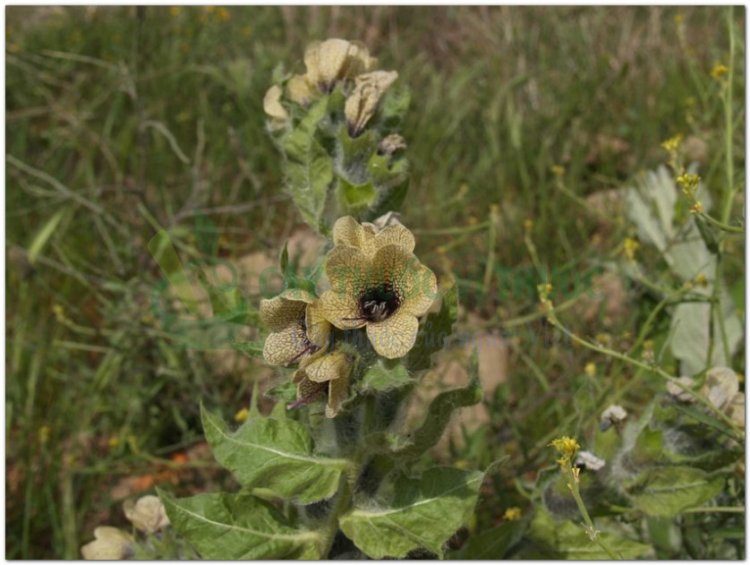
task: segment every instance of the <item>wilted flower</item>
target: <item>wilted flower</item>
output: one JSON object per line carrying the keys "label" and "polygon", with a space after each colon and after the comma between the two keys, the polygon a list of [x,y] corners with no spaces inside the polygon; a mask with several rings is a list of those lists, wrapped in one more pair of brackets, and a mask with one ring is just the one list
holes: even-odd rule
{"label": "wilted flower", "polygon": [[604,431],[608,429],[611,425],[616,424],[625,420],[627,416],[626,410],[621,405],[611,405],[601,414],[600,423],[600,428]]}
{"label": "wilted flower", "polygon": [[[424,314],[431,306],[437,293],[437,282],[434,273],[418,261],[411,251],[413,242],[403,243],[408,231],[402,226],[390,226],[375,234],[368,234],[367,231],[347,233],[358,246],[338,245],[329,253],[326,266],[326,272],[332,288],[324,293],[320,299],[325,317],[337,328],[346,330],[365,327],[368,337],[376,352],[387,358],[402,358],[414,345],[418,329],[418,317]],[[391,237],[397,238],[402,244],[388,242]],[[385,238],[387,244],[380,246],[381,238]]]}
{"label": "wilted flower", "polygon": [[263,104],[264,111],[271,119],[272,128],[278,128],[283,127],[284,123],[288,120],[289,116],[286,110],[281,103],[280,100],[282,93],[281,87],[277,85],[274,85],[269,88],[264,97]]}
{"label": "wilted flower", "polygon": [[376,71],[360,75],[355,78],[355,86],[353,91],[346,101],[345,106],[345,115],[348,123],[349,133],[352,137],[356,137],[363,131],[365,126],[377,109],[380,100],[385,92],[398,77],[398,73],[394,71]]}
{"label": "wilted flower", "polygon": [[[690,391],[694,384],[694,382],[692,378],[688,376],[681,376],[676,380],[684,386],[682,387],[674,381],[669,381],[666,386],[668,394],[670,395],[680,402],[695,402],[695,397]],[[687,387],[687,390],[683,388]]]}
{"label": "wilted flower", "polygon": [[[413,235],[408,229],[395,219],[391,220],[383,217],[379,218],[373,223],[367,223],[359,224],[352,216],[345,216],[338,219],[334,225],[332,235],[335,246],[348,246],[360,249],[368,256],[373,256],[375,252],[387,245],[397,245],[407,252],[412,253],[415,247],[415,240]],[[381,227],[377,223],[383,224],[390,223]]]}
{"label": "wilted flower", "polygon": [[137,529],[148,534],[154,533],[169,525],[170,523],[163,504],[157,496],[151,495],[141,497],[135,504],[132,500],[126,501],[123,506],[124,512],[126,517],[133,525]]}
{"label": "wilted flower", "polygon": [[407,146],[406,142],[402,136],[398,134],[390,134],[381,140],[378,146],[378,152],[387,155],[391,155],[401,149],[405,149]]}
{"label": "wilted flower", "polygon": [[588,451],[582,451],[577,454],[575,462],[575,466],[582,466],[592,471],[598,471],[606,465],[606,461],[596,456],[592,453]]}
{"label": "wilted flower", "polygon": [[293,381],[297,386],[297,401],[288,407],[293,408],[310,402],[327,393],[327,403],[325,411],[326,417],[333,418],[338,414],[341,404],[347,397],[349,377],[352,367],[352,361],[344,351],[335,351],[330,353],[307,359],[294,374]]}
{"label": "wilted flower", "polygon": [[294,363],[327,347],[330,333],[330,324],[324,317],[318,301],[311,293],[300,289],[287,289],[275,298],[261,301],[260,308],[261,319],[272,332],[266,339],[263,352],[264,359],[270,364],[284,366]]}
{"label": "wilted flower", "polygon": [[727,406],[726,411],[727,416],[736,424],[741,427],[745,427],[745,393],[737,393],[733,398],[730,404]]}
{"label": "wilted flower", "polygon": [[731,368],[723,367],[714,367],[708,371],[705,383],[702,389],[703,393],[714,406],[719,409],[723,409],[729,405],[739,391],[739,383],[737,375]]}
{"label": "wilted flower", "polygon": [[95,540],[81,547],[81,553],[84,559],[89,560],[120,560],[132,556],[134,540],[131,535],[117,528],[106,526],[99,526],[94,531]]}
{"label": "wilted flower", "polygon": [[370,56],[366,47],[361,44],[340,39],[329,39],[322,42],[314,42],[307,47],[304,57],[307,72],[306,76],[308,83],[316,86],[324,92],[330,92],[337,81],[346,78],[350,78],[370,70],[374,65],[376,60]]}

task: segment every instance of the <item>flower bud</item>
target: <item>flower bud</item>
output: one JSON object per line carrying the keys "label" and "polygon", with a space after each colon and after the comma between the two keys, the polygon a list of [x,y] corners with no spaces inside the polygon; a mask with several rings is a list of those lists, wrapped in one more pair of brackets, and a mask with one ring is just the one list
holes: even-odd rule
{"label": "flower bud", "polygon": [[355,137],[359,135],[376,110],[379,102],[383,95],[399,75],[394,71],[375,71],[356,77],[355,86],[351,95],[347,98],[345,106],[345,114],[348,123],[350,136]]}
{"label": "flower bud", "polygon": [[263,107],[266,114],[271,118],[272,126],[276,128],[280,127],[288,120],[289,116],[286,110],[282,105],[280,101],[282,93],[281,87],[277,85],[273,85],[268,90],[265,95],[263,102]]}
{"label": "flower bud", "polygon": [[161,501],[157,496],[152,495],[148,495],[141,498],[135,503],[131,500],[125,502],[123,507],[126,518],[132,523],[135,528],[145,533],[154,533],[171,524]]}

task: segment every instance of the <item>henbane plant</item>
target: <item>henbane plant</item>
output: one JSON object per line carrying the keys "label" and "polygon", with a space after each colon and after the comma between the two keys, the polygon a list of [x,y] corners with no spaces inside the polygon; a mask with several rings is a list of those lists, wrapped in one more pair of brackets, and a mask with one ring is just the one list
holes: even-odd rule
{"label": "henbane plant", "polygon": [[468,386],[443,392],[432,401],[420,426],[406,430],[403,416],[406,400],[450,332],[457,313],[456,286],[447,280],[439,293],[436,275],[414,256],[415,236],[399,222],[397,213],[406,193],[408,178],[405,141],[398,131],[409,100],[408,90],[396,86],[397,72],[376,69],[376,62],[362,44],[331,38],[308,46],[304,58],[306,73],[290,75],[278,70],[264,100],[269,132],[283,155],[286,188],[305,222],[329,240],[323,268],[301,277],[291,269],[285,249],[280,256],[285,289],[277,296],[260,302],[260,317],[267,333],[262,347],[249,347],[285,375],[285,383],[271,391],[277,403],[269,415],[260,414],[256,389],[247,420],[234,431],[209,409],[202,409],[204,431],[217,461],[233,473],[242,489],[234,493],[207,493],[183,499],[160,493],[173,528],[206,559],[252,559],[443,556],[448,540],[470,519],[485,473],[431,465],[426,453],[440,438],[454,410],[481,401],[476,358],[472,359]]}

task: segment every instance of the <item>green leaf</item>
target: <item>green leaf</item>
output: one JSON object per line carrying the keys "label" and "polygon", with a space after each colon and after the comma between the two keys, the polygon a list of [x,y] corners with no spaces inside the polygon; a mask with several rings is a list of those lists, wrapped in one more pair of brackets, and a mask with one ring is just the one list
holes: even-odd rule
{"label": "green leaf", "polygon": [[320,225],[329,187],[333,179],[333,168],[331,158],[315,137],[317,125],[326,114],[327,98],[322,98],[310,107],[307,114],[296,129],[283,140],[283,148],[286,158],[285,169],[288,189],[303,218],[314,230],[321,231]]}
{"label": "green leaf", "polygon": [[372,220],[390,211],[399,211],[408,190],[409,178],[408,161],[404,156],[394,160],[390,156],[374,153],[370,159],[368,166],[369,177],[377,192],[376,200],[367,212],[365,219]]}
{"label": "green leaf", "polygon": [[411,98],[410,91],[407,87],[396,87],[388,90],[386,94],[380,102],[378,114],[381,122],[387,127],[395,127],[399,125],[409,107]]}
{"label": "green leaf", "polygon": [[455,559],[470,560],[474,559],[493,560],[503,559],[508,553],[510,549],[520,541],[529,524],[529,520],[517,520],[503,523],[499,526],[491,528],[470,537],[465,544],[459,551],[451,552],[448,558]]}
{"label": "green leaf", "polygon": [[361,392],[384,392],[404,387],[409,385],[413,385],[415,381],[411,377],[405,367],[400,362],[390,367],[388,362],[382,360],[370,367],[364,375],[359,383],[359,388]]}
{"label": "green leaf", "polygon": [[719,241],[720,235],[717,229],[712,225],[708,223],[706,219],[699,215],[694,216],[695,223],[708,250],[716,256],[719,252]]}
{"label": "green leaf", "polygon": [[381,507],[357,507],[340,518],[339,523],[343,532],[361,550],[371,558],[382,559],[386,557],[403,558],[411,551],[418,549],[426,549],[438,555],[443,556],[443,546],[450,537],[467,522],[474,509],[484,474],[480,472],[470,472],[448,468],[434,468],[427,471],[417,480],[399,476],[393,487],[393,496],[389,505]]}
{"label": "green leaf", "polygon": [[292,499],[302,504],[308,504],[329,498],[337,492],[342,473],[349,467],[349,461],[322,457],[313,454],[313,442],[308,432],[302,424],[286,417],[282,410],[275,410],[273,416],[265,417],[256,412],[235,432],[230,432],[221,418],[201,409],[204,431],[217,461],[232,472],[243,486],[255,488],[266,488],[285,498]]}
{"label": "green leaf", "polygon": [[626,490],[632,499],[634,506],[648,515],[653,516],[674,516],[687,509],[707,502],[719,494],[723,487],[724,479],[720,477],[712,477],[704,471],[696,468],[688,467],[655,467],[647,470],[626,485]]}
{"label": "green leaf", "polygon": [[338,193],[339,201],[343,212],[357,215],[362,210],[371,205],[376,196],[375,188],[369,183],[358,185],[350,184],[345,178],[340,178]]}
{"label": "green leaf", "polygon": [[450,285],[443,293],[441,308],[439,312],[429,314],[421,326],[414,346],[407,357],[406,364],[410,371],[415,371],[429,369],[431,365],[431,356],[442,349],[445,339],[451,335],[453,326],[457,318],[458,304],[458,292],[456,284],[453,280]]}
{"label": "green leaf", "polygon": [[469,374],[469,381],[466,387],[447,391],[441,393],[433,399],[423,424],[413,434],[407,445],[394,451],[394,457],[418,457],[438,442],[450,420],[452,414],[455,409],[476,404],[482,400],[482,391],[478,371],[478,358],[475,351],[470,359]]}
{"label": "green leaf", "polygon": [[339,145],[341,150],[340,156],[336,161],[336,169],[340,176],[347,180],[349,183],[357,185],[368,184],[368,164],[370,159],[377,151],[378,144],[375,131],[371,130],[366,131],[361,135],[355,138],[349,137],[348,128],[342,128],[338,138]]}
{"label": "green leaf", "polygon": [[29,247],[28,252],[28,261],[33,265],[51,237],[54,233],[67,212],[68,208],[62,208],[55,213],[36,234]]}
{"label": "green leaf", "polygon": [[322,540],[318,532],[301,530],[291,527],[285,518],[270,504],[251,495],[222,493],[197,495],[189,498],[175,499],[162,492],[158,492],[173,528],[193,545],[203,559],[220,560],[242,560],[294,558],[303,555],[313,559],[321,557],[317,544]]}
{"label": "green leaf", "polygon": [[[551,559],[588,560],[610,560],[611,556],[598,544],[590,539],[581,527],[569,521],[556,521],[546,512],[537,510],[531,524],[529,538],[536,544],[532,555],[523,557],[531,557]],[[651,551],[650,546],[607,532],[599,532],[597,538],[616,555],[621,559],[635,559],[644,555]]]}

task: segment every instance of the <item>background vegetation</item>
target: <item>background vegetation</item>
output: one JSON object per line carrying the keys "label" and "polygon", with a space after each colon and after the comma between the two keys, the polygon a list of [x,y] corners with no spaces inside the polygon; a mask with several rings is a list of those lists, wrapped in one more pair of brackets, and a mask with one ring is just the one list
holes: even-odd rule
{"label": "background vegetation", "polygon": [[[726,177],[725,121],[713,65],[728,58],[727,11],[713,8],[323,8],[168,8],[10,8],[6,20],[6,517],[7,558],[75,558],[97,524],[122,524],[121,499],[166,482],[185,494],[228,480],[202,451],[198,400],[231,416],[247,404],[260,367],[188,347],[159,320],[154,304],[164,302],[162,275],[147,246],[158,227],[168,228],[184,258],[207,262],[217,255],[229,261],[278,247],[301,221],[282,190],[279,156],[265,130],[262,100],[277,63],[298,61],[308,41],[328,37],[359,39],[412,90],[412,104],[404,129],[413,174],[403,222],[416,232],[421,261],[457,277],[463,309],[461,332],[501,335],[510,353],[499,387],[485,398],[491,421],[452,451],[466,466],[479,466],[504,455],[507,459],[484,490],[477,517],[479,530],[500,522],[507,507],[526,508],[528,487],[554,457],[547,445],[556,435],[574,435],[614,397],[636,414],[664,383],[633,381],[641,375],[561,339],[539,310],[535,286],[549,275],[556,299],[574,314],[565,322],[578,334],[623,343],[638,333],[658,299],[644,287],[625,280],[592,303],[592,287],[605,262],[622,259],[624,239],[635,231],[606,195],[667,160],[660,142],[679,132],[709,191],[719,200]],[[737,237],[729,242],[722,269],[736,306],[744,313],[744,242]],[[736,109],[744,103],[744,9],[734,9],[736,45],[733,92]],[[721,532],[741,554],[742,521],[695,516],[682,526]],[[731,143],[735,184],[744,180],[744,114],[738,114]],[[652,323],[651,341],[658,352],[668,336],[669,318],[665,312]],[[657,270],[660,258],[643,247],[638,256],[645,270]],[[603,404],[583,402],[591,386]],[[733,207],[744,208],[744,186],[740,186]],[[743,349],[731,366],[744,373]],[[693,557],[714,555],[698,547]],[[665,548],[659,557],[680,556]]]}

